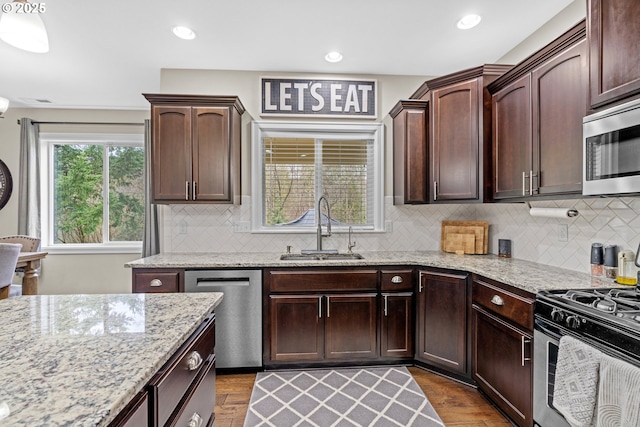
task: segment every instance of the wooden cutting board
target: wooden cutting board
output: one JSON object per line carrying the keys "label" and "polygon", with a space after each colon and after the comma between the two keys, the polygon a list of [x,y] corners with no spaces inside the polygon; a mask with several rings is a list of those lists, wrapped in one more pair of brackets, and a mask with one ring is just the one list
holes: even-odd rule
{"label": "wooden cutting board", "polygon": [[[470,254],[484,254],[488,253],[488,221],[442,221],[441,236],[441,250],[447,252]],[[471,236],[473,236],[473,243],[471,243]]]}

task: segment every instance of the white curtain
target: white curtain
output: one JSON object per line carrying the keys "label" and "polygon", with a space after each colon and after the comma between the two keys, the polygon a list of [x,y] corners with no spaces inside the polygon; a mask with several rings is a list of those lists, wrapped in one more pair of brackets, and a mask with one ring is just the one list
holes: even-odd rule
{"label": "white curtain", "polygon": [[19,179],[18,234],[41,238],[40,201],[40,158],[39,125],[33,122],[28,118],[23,118],[19,120],[21,125],[20,148],[20,162]]}
{"label": "white curtain", "polygon": [[142,257],[146,257],[160,253],[158,222],[157,206],[151,203],[152,198],[151,189],[151,139],[150,122],[147,118],[144,123],[144,140],[145,162],[144,166],[145,182],[145,207],[144,230],[142,253]]}

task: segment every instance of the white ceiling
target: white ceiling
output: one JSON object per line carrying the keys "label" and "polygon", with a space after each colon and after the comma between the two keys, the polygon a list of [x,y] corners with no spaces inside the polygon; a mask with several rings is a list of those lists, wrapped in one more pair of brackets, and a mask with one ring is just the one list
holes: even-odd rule
{"label": "white ceiling", "polygon": [[[160,70],[164,68],[281,71],[342,74],[385,74],[434,76],[496,61],[573,1],[565,0],[324,0],[314,3],[307,0],[169,0],[128,1],[122,0],[63,0],[46,3],[46,11],[42,16],[49,35],[50,52],[42,54],[21,51],[0,41],[0,96],[9,98],[13,107],[58,108],[149,108],[141,93],[160,91]],[[455,27],[456,21],[467,13],[478,13],[484,18],[478,27],[463,32]],[[171,27],[178,24],[195,29],[197,39],[190,41],[180,40],[171,33]],[[322,58],[330,49],[343,52],[344,60],[337,64],[329,64]],[[37,99],[49,100],[50,104],[37,103]]]}

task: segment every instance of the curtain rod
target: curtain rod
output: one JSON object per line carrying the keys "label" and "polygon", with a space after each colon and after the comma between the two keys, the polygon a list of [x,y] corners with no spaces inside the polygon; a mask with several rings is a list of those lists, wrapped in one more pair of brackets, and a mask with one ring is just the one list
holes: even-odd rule
{"label": "curtain rod", "polygon": [[[74,125],[105,125],[134,126],[143,126],[145,123],[123,122],[118,123],[108,122],[67,122],[45,121],[32,121],[33,124],[42,124],[47,125],[51,124]],[[21,125],[20,119],[18,119],[17,124]]]}

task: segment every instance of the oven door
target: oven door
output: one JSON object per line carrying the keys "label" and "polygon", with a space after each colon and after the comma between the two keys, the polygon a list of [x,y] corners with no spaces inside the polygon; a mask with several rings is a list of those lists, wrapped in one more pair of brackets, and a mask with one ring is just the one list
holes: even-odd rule
{"label": "oven door", "polygon": [[558,354],[560,335],[559,331],[543,320],[536,318],[535,322],[534,339],[534,356],[533,360],[534,364],[533,369],[534,378],[533,383],[533,414],[534,424],[541,427],[571,427],[565,419],[553,406],[553,394],[555,382],[555,373]]}

